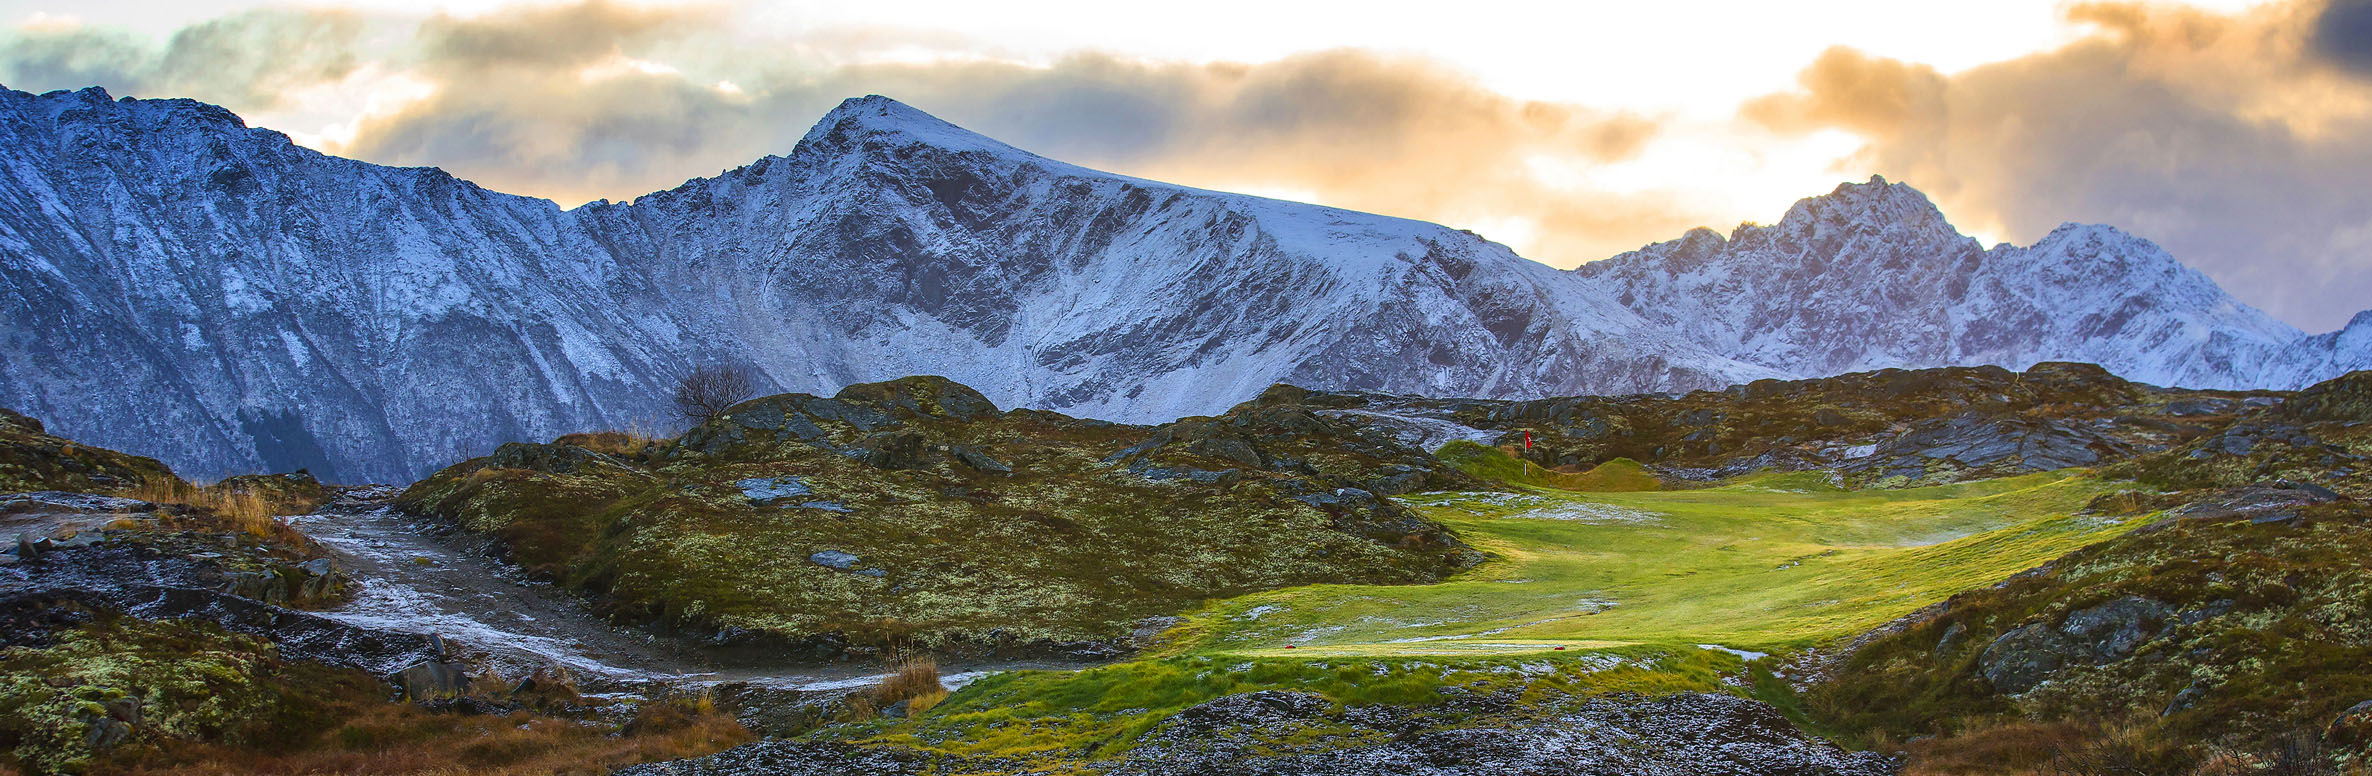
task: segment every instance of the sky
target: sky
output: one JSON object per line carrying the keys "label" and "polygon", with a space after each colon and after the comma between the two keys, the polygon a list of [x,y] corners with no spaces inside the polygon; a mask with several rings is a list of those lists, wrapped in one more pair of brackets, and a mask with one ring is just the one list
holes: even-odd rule
{"label": "sky", "polygon": [[1925,190],[1960,229],[1986,242],[2033,243],[2063,221],[2113,224],[2157,242],[2246,301],[2310,332],[2335,329],[2372,304],[2372,0],[2144,2],[1809,0],[1798,2],[1317,2],[1214,0],[1191,4],[1085,2],[715,2],[347,0],[343,2],[0,0],[0,85],[33,91],[101,85],[117,95],[204,99],[325,152],[396,165],[436,165],[494,189],[561,201],[623,200],[783,152],[840,99],[877,92],[1047,157],[1132,175],[1410,217],[1472,229],[1549,265],[1571,267],[1704,227],[1775,221],[1795,200],[1878,174]]}

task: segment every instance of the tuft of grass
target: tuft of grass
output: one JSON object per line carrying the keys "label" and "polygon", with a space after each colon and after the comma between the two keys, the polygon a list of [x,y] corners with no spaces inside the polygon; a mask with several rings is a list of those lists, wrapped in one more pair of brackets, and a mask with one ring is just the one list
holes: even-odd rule
{"label": "tuft of grass", "polygon": [[262,495],[237,489],[194,486],[182,480],[153,479],[143,482],[129,493],[128,497],[153,503],[191,506],[211,512],[233,529],[258,536],[276,537],[293,531],[278,519],[274,504]]}

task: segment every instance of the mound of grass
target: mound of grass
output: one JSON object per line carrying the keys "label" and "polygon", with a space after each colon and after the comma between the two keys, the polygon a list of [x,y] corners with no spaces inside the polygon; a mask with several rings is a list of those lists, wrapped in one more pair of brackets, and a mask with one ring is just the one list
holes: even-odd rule
{"label": "mound of grass", "polygon": [[664,444],[649,446],[581,436],[583,444],[512,445],[439,473],[407,490],[398,505],[501,538],[516,561],[533,571],[594,595],[620,620],[656,623],[690,633],[811,645],[961,651],[1031,645],[1106,649],[1149,617],[1186,611],[1216,597],[1322,582],[1412,583],[1436,580],[1480,556],[1416,513],[1375,495],[1377,490],[1474,483],[1413,448],[1363,437],[1297,407],[1270,407],[1146,428],[1030,411],[1000,412],[971,389],[935,377],[852,386],[835,399],[792,394],[753,400]]}
{"label": "mound of grass", "polygon": [[[2227,751],[2261,752],[2302,731],[2312,739],[2348,708],[2372,695],[2372,589],[2372,508],[2342,502],[2303,509],[2288,520],[2257,522],[2246,517],[2173,520],[2068,554],[2045,571],[1956,596],[1947,607],[1856,646],[1805,696],[1808,710],[1854,740],[1873,744],[1940,735],[1928,748],[1940,759],[1985,747],[1994,730],[2042,731],[2093,744],[2141,734],[2152,755],[2175,760],[2177,772]],[[2131,647],[2130,653],[2099,663],[2077,659],[2051,673],[2049,681],[2015,696],[1989,683],[1982,667],[2005,634],[2022,627],[2061,628],[2076,613],[2119,600],[2153,602],[2172,614]],[[2024,763],[1995,763],[1996,767],[2043,766],[2033,751]],[[2362,741],[2332,755],[2363,758]],[[2139,732],[2120,726],[2141,719]]]}
{"label": "mound of grass", "polygon": [[195,622],[142,620],[98,611],[89,622],[53,633],[45,642],[0,649],[0,772],[158,774],[513,774],[600,773],[625,764],[702,755],[745,742],[750,736],[732,718],[699,701],[655,701],[624,726],[587,712],[568,715],[531,711],[491,715],[438,714],[407,703],[389,702],[385,682],[362,672],[279,658],[269,642]]}
{"label": "mound of grass", "polygon": [[110,495],[120,495],[147,485],[184,484],[169,468],[157,460],[81,444],[48,434],[41,421],[0,408],[0,493],[52,490]]}
{"label": "mound of grass", "polygon": [[1442,461],[1479,478],[1517,486],[1591,492],[1623,492],[1660,490],[1664,485],[1636,461],[1626,458],[1616,458],[1597,465],[1585,472],[1564,472],[1549,469],[1512,455],[1508,451],[1466,440],[1454,440],[1435,452]]}

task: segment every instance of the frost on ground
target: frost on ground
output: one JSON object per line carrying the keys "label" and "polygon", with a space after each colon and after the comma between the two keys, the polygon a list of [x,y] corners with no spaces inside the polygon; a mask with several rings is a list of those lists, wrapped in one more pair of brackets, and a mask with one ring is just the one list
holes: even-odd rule
{"label": "frost on ground", "polygon": [[1534,509],[1504,516],[1509,518],[1538,519],[1570,521],[1591,524],[1649,524],[1661,522],[1662,514],[1654,512],[1594,502],[1564,502],[1551,506]]}

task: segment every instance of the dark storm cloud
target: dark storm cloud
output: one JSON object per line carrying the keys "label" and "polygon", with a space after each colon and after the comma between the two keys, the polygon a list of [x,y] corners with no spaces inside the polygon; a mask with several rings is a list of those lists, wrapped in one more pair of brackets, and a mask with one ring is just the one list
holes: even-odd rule
{"label": "dark storm cloud", "polygon": [[2314,27],[2314,42],[2317,51],[2333,62],[2362,74],[2372,75],[2372,0],[2335,0],[2320,12]]}
{"label": "dark storm cloud", "polygon": [[1937,197],[1949,212],[2020,241],[2035,239],[2064,220],[2109,223],[2152,239],[2248,301],[2308,329],[2335,329],[2372,300],[2372,188],[2361,183],[2372,175],[2372,91],[2361,80],[2331,72],[2306,52],[2321,6],[2272,6],[2236,16],[2126,4],[2077,6],[2071,13],[2101,33],[2057,50],[1951,74],[1845,49],[1833,49],[1800,74],[1800,90],[1751,101],[1742,115],[1774,130],[1792,133],[1827,127],[1851,130],[1869,142],[1847,165],[1912,182]]}

